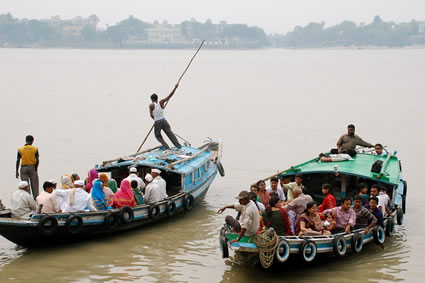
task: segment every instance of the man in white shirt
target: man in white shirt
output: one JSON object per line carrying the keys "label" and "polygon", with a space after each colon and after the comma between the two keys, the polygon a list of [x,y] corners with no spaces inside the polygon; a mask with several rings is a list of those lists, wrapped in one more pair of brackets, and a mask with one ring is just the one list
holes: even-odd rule
{"label": "man in white shirt", "polygon": [[[377,197],[378,199],[378,203],[377,208],[380,209],[383,216],[384,217],[388,216],[392,216],[392,215],[388,207],[388,202],[385,197],[385,196],[379,194],[379,191],[381,186],[377,184],[373,184],[371,188],[371,196]],[[388,201],[389,199],[388,195],[386,195],[388,197]]]}
{"label": "man in white shirt", "polygon": [[274,177],[270,179],[270,185],[266,188],[266,192],[267,191],[270,193],[274,192],[275,194],[276,192],[280,199],[280,200],[285,201],[286,199],[286,197],[284,193],[282,188],[279,185],[279,183],[278,178]]}
{"label": "man in white shirt", "polygon": [[149,203],[148,204],[157,202],[161,200],[160,193],[160,188],[158,184],[153,182],[153,177],[149,174],[148,173],[145,177],[145,179],[148,184],[146,187],[145,192],[144,199],[145,203]]}
{"label": "man in white shirt", "polygon": [[136,167],[131,167],[129,170],[129,176],[126,178],[125,179],[129,181],[130,185],[132,180],[136,180],[138,183],[138,189],[142,190],[143,189],[144,189],[146,185],[145,184],[141,178],[137,175],[138,171]]}
{"label": "man in white shirt", "polygon": [[66,202],[63,212],[83,212],[87,209],[90,211],[96,211],[96,209],[93,204],[93,201],[90,195],[83,189],[84,185],[84,181],[80,180],[78,180],[74,182],[74,187],[71,191],[69,195],[69,200],[67,204]]}
{"label": "man in white shirt", "polygon": [[161,171],[158,169],[155,168],[151,170],[151,174],[153,178],[153,183],[159,184],[158,185],[160,189],[160,194],[161,200],[166,198],[168,196],[166,192],[166,182],[160,175]]}
{"label": "man in white shirt", "polygon": [[11,201],[11,213],[13,218],[29,219],[32,214],[35,214],[36,208],[36,203],[34,199],[30,194],[30,189],[29,185],[27,181],[21,181],[18,186],[19,189],[12,194]]}

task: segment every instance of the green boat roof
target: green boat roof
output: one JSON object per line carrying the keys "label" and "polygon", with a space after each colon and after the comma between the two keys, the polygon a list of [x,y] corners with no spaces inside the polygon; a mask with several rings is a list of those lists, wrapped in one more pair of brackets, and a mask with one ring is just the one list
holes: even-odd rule
{"label": "green boat roof", "polygon": [[[315,158],[304,163],[292,167],[279,175],[281,177],[294,175],[300,173],[335,173],[335,166],[338,166],[337,171],[341,174],[353,175],[375,180],[378,182],[388,183],[389,184],[398,185],[400,181],[400,165],[397,157],[392,155],[382,156],[374,155],[366,153],[359,153],[352,158],[354,159],[349,161],[327,162],[322,162]],[[371,172],[371,167],[377,160],[381,160],[385,166],[381,171],[382,174]]]}

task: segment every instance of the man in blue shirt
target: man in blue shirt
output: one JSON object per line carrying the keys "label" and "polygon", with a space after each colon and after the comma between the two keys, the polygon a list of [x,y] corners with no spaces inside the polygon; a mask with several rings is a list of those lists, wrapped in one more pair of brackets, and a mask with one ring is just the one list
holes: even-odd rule
{"label": "man in blue shirt", "polygon": [[377,224],[384,228],[384,219],[381,211],[377,207],[379,201],[377,197],[373,196],[371,196],[368,205],[365,205],[365,208],[369,209],[372,214],[377,218]]}

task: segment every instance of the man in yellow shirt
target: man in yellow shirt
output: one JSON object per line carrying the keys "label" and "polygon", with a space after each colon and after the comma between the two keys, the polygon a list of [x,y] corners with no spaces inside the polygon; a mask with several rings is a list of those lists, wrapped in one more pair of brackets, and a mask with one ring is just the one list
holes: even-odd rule
{"label": "man in yellow shirt", "polygon": [[[29,135],[26,138],[26,144],[18,149],[16,165],[16,178],[21,177],[21,180],[30,183],[31,187],[32,195],[35,200],[39,193],[39,179],[38,175],[39,155],[38,148],[32,145],[34,140],[33,136]],[[19,168],[21,158],[22,160],[21,169],[19,175]]]}

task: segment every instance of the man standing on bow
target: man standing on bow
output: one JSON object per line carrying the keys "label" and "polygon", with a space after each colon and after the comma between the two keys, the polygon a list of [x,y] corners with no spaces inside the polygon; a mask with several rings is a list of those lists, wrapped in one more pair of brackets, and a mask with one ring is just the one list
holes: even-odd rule
{"label": "man standing on bow", "polygon": [[163,145],[165,149],[169,149],[168,144],[164,140],[161,134],[161,130],[163,130],[170,140],[171,140],[175,147],[180,148],[181,146],[173,132],[172,133],[171,128],[164,115],[164,108],[168,100],[172,97],[178,86],[177,83],[175,87],[172,91],[167,97],[163,99],[158,102],[158,95],[154,93],[151,96],[152,103],[149,105],[150,115],[155,122],[154,125],[154,130],[155,136],[159,142]]}
{"label": "man standing on bow", "polygon": [[[39,159],[39,155],[38,148],[32,145],[35,138],[29,134],[26,138],[26,144],[18,149],[16,165],[16,178],[21,177],[21,180],[30,183],[33,198],[36,199],[39,193],[39,180],[38,173]],[[22,160],[21,169],[19,175],[19,168],[21,158]]]}

